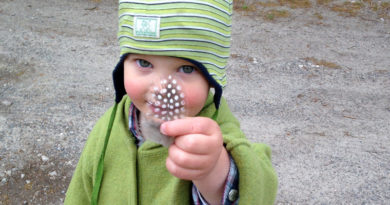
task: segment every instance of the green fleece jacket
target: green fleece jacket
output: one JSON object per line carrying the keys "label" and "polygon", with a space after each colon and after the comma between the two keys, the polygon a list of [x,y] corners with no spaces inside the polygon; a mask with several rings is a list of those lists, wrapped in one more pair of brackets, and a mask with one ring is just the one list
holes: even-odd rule
{"label": "green fleece jacket", "polygon": [[[99,204],[126,204],[130,205],[143,204],[147,205],[156,204],[191,204],[191,181],[182,180],[170,175],[165,166],[165,162],[168,152],[167,148],[149,141],[144,142],[139,148],[136,147],[135,140],[128,127],[130,99],[126,95],[119,103],[106,151],[104,162],[104,173],[99,196]],[[222,131],[225,145],[227,150],[233,158],[239,172],[239,203],[244,205],[263,204],[273,204],[276,196],[277,184],[277,178],[270,160],[271,151],[267,145],[249,142],[240,129],[239,123],[230,111],[225,100],[222,100],[216,120]],[[83,205],[90,204],[92,190],[99,160],[102,150],[112,108],[101,117],[93,129],[87,141],[66,194],[65,203],[71,205]],[[212,117],[216,110],[210,94],[205,106],[198,116]]]}

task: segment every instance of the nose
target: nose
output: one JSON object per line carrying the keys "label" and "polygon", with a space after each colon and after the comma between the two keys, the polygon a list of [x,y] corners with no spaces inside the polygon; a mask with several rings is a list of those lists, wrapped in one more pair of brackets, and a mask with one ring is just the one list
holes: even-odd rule
{"label": "nose", "polygon": [[150,81],[154,87],[158,87],[161,88],[170,84],[166,82],[171,82],[171,84],[174,83],[173,85],[178,85],[183,83],[179,82],[181,81],[181,78],[176,74],[178,74],[175,70],[169,69],[156,69],[154,73],[151,77]]}
{"label": "nose", "polygon": [[171,75],[168,75],[167,78],[160,79],[159,81],[156,81],[151,91],[150,98],[148,101],[152,103],[152,107],[151,114],[156,118],[160,119],[164,121],[168,121],[174,119],[178,119],[183,117],[185,113],[184,105],[185,105],[184,97],[184,93],[182,92],[182,88],[179,82],[176,78]]}
{"label": "nose", "polygon": [[161,79],[167,79],[169,76],[174,77],[175,77],[176,73],[174,72],[177,70],[173,70],[168,68],[163,68],[161,69],[155,69],[155,77]]}

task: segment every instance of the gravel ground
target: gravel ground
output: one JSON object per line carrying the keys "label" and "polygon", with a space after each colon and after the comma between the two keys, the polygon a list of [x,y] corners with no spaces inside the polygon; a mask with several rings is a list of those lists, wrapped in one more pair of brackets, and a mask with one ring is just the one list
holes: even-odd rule
{"label": "gravel ground", "polygon": [[[273,162],[279,176],[278,204],[385,204],[390,202],[390,54],[390,9],[386,1],[311,1],[311,5],[302,5],[280,0],[274,2],[237,0],[234,20],[232,53],[228,72],[229,82],[225,95],[233,111],[240,120],[244,131],[251,141],[268,143],[273,148]],[[117,1],[0,0],[0,204],[61,204],[73,171],[88,134],[96,121],[113,103],[114,93],[111,81],[111,72],[118,59],[119,49],[116,41],[117,19]]]}

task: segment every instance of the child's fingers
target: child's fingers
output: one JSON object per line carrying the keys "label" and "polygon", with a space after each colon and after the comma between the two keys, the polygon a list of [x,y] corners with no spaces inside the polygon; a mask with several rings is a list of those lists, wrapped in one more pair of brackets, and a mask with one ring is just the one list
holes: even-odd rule
{"label": "child's fingers", "polygon": [[183,150],[174,144],[169,147],[169,158],[177,165],[184,168],[189,169],[203,169],[207,168],[209,163],[214,163],[210,157],[211,156],[206,155],[202,155],[190,153]]}
{"label": "child's fingers", "polygon": [[174,137],[179,136],[190,134],[203,134],[207,135],[212,134],[215,132],[216,124],[214,121],[208,118],[200,117],[190,117],[192,118],[187,118],[171,121],[165,122],[161,125],[160,130],[163,134]]}
{"label": "child's fingers", "polygon": [[214,153],[219,151],[223,145],[222,135],[220,130],[216,122],[208,118],[200,117],[195,117],[191,118],[188,118],[171,121],[163,123],[160,128],[161,132],[166,135],[171,136],[175,138],[175,144],[181,149],[189,153],[202,155],[207,154]]}
{"label": "child's fingers", "polygon": [[175,145],[184,151],[199,155],[207,155],[213,152],[217,152],[223,145],[223,143],[222,138],[200,134],[189,134],[184,136],[176,137],[175,140]]}
{"label": "child's fingers", "polygon": [[205,174],[201,171],[203,170],[193,169],[189,169],[179,166],[173,161],[169,158],[167,158],[166,163],[166,167],[167,169],[170,173],[178,178],[186,180],[194,180],[199,179]]}

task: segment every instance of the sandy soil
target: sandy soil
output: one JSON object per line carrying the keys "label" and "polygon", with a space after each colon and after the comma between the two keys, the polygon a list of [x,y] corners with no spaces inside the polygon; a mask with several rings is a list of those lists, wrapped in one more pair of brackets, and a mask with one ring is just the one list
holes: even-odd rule
{"label": "sandy soil", "polygon": [[[390,199],[390,55],[390,10],[385,1],[338,1],[313,0],[310,5],[292,4],[287,1],[238,1],[234,17],[233,42],[228,73],[230,77],[225,93],[232,110],[241,121],[243,130],[252,141],[268,143],[273,149],[273,162],[279,176],[278,204],[386,204]],[[113,104],[113,89],[111,81],[111,72],[118,59],[119,49],[116,40],[117,1],[35,0],[30,1],[14,0],[1,0],[0,8],[0,204],[62,204],[65,192],[85,141],[96,120]]]}

